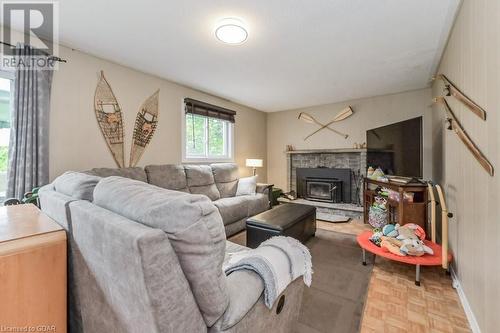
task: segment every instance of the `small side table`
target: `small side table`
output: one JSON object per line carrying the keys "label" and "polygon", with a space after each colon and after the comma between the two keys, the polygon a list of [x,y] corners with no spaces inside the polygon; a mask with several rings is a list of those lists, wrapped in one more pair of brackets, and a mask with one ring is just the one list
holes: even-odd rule
{"label": "small side table", "polygon": [[[415,265],[416,271],[415,284],[420,287],[420,270],[421,266],[442,266],[442,249],[440,245],[424,239],[424,243],[433,250],[434,254],[433,255],[425,254],[422,256],[399,256],[390,252],[383,248],[379,247],[372,243],[369,239],[373,233],[370,231],[365,231],[357,236],[357,241],[362,250],[363,265],[366,265],[366,251],[385,258],[391,260],[408,264]],[[452,258],[452,254],[448,253],[448,261],[451,262]]]}
{"label": "small side table", "polygon": [[273,207],[279,205],[279,203],[278,199],[283,192],[282,193],[282,189],[275,187],[273,187],[272,192],[272,205]]}
{"label": "small side table", "polygon": [[67,332],[67,272],[66,233],[61,227],[32,204],[24,204],[12,206],[0,207],[0,274],[1,278],[0,289],[0,323],[13,331],[25,328],[29,331],[58,332]]}

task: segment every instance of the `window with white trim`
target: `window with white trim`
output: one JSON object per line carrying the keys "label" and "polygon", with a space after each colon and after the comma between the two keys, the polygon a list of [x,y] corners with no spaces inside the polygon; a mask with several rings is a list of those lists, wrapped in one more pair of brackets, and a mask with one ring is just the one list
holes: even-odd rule
{"label": "window with white trim", "polygon": [[235,112],[230,110],[226,109],[206,103],[186,98],[184,102],[183,141],[183,162],[190,162],[233,161],[233,156],[234,137],[233,132]]}

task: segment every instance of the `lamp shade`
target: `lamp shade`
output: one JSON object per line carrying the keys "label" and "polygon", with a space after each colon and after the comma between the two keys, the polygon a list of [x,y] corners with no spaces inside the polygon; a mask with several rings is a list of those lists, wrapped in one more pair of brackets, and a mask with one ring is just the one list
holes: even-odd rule
{"label": "lamp shade", "polygon": [[246,166],[249,167],[262,167],[263,165],[263,160],[261,159],[246,159]]}

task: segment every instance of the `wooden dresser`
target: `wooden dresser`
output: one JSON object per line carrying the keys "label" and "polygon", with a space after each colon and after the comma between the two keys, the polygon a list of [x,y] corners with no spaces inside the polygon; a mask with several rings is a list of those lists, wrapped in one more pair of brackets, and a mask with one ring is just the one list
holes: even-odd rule
{"label": "wooden dresser", "polygon": [[66,233],[59,225],[42,212],[33,204],[12,206],[0,207],[0,332],[67,332],[67,284]]}

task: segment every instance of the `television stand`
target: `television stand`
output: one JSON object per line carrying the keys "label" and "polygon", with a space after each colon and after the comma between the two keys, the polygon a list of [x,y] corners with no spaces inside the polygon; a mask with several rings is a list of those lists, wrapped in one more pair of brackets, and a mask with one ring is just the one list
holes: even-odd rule
{"label": "television stand", "polygon": [[[422,227],[428,235],[426,223],[427,217],[427,211],[428,193],[426,183],[420,182],[410,182],[405,184],[400,182],[391,181],[385,182],[364,178],[364,192],[363,196],[364,218],[364,223],[368,223],[369,210],[374,201],[376,195],[374,188],[379,186],[388,188],[399,193],[399,200],[387,199],[388,219],[388,223],[398,223],[402,225],[409,223],[414,223]],[[404,200],[404,192],[409,193],[413,193],[413,202]]]}

